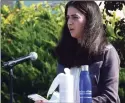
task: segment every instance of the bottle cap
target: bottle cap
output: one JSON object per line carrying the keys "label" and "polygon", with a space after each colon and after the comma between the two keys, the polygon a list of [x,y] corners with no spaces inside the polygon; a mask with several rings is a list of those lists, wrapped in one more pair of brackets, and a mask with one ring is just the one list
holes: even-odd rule
{"label": "bottle cap", "polygon": [[68,68],[64,68],[65,75],[66,74],[70,74],[70,69]]}
{"label": "bottle cap", "polygon": [[88,65],[83,65],[81,66],[82,70],[83,71],[88,71]]}

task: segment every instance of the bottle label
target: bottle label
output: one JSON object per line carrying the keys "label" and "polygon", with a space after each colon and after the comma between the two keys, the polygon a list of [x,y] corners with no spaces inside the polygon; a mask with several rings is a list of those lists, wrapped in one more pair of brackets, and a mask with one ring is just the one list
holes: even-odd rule
{"label": "bottle label", "polygon": [[80,98],[91,98],[92,92],[93,91],[88,90],[86,91],[80,91]]}

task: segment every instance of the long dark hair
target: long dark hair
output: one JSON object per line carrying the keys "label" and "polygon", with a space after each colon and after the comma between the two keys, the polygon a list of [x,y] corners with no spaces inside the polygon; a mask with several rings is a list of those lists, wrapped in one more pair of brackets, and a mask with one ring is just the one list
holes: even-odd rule
{"label": "long dark hair", "polygon": [[[79,66],[85,64],[89,64],[91,59],[91,63],[93,59],[94,61],[94,57],[98,55],[101,55],[104,49],[104,48],[108,43],[105,33],[102,21],[102,18],[100,10],[97,4],[93,1],[70,1],[66,4],[65,11],[65,23],[62,32],[62,36],[59,43],[56,48],[56,53],[58,57],[59,63],[60,63],[66,66],[70,67],[75,66]],[[84,35],[82,39],[81,44],[78,44],[77,40],[75,38],[71,37],[71,35],[68,29],[66,16],[67,14],[68,7],[70,7],[70,6],[74,7],[82,13],[86,15],[86,17],[87,21],[84,30]],[[86,11],[86,14],[85,13]]]}

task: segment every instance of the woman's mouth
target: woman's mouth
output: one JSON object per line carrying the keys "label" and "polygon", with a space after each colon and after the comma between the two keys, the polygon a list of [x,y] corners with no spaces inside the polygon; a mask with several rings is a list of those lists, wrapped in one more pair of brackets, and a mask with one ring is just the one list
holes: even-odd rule
{"label": "woman's mouth", "polygon": [[70,33],[71,32],[75,29],[70,29]]}

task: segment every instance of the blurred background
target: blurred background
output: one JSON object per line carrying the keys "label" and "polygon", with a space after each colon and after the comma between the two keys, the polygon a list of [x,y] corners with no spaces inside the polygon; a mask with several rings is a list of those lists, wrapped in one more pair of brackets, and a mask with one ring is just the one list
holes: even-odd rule
{"label": "blurred background", "polygon": [[[28,61],[24,63],[16,65],[13,70],[14,77],[13,78],[13,97],[14,95],[13,103],[33,103],[33,101],[28,99],[27,95],[34,93],[44,96],[46,99],[47,92],[51,83],[56,75],[57,59],[54,53],[54,48],[57,44],[59,40],[61,31],[64,21],[64,9],[67,2],[66,0],[64,1],[34,1],[10,0],[2,0],[1,3],[1,60],[1,64],[4,62],[15,59],[19,57],[27,55],[34,50],[38,55],[38,59],[35,61]],[[103,23],[104,23],[108,38],[118,51],[120,57],[121,63],[120,75],[119,82],[120,80],[119,87],[119,94],[121,101],[121,103],[125,103],[125,1],[97,1],[97,5],[98,4],[102,13],[103,19]],[[10,94],[10,84],[9,69],[1,68],[1,103],[9,103],[10,97],[9,92]]]}

